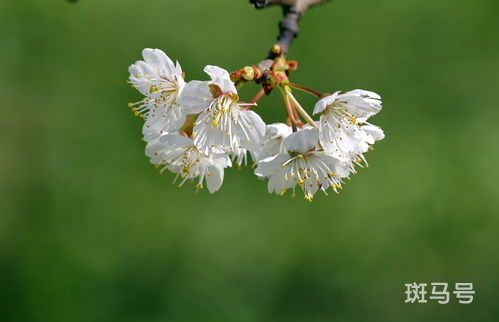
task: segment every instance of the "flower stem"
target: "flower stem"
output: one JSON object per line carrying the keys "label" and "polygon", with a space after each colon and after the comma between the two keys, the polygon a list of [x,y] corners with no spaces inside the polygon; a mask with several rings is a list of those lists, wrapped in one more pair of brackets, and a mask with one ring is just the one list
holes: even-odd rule
{"label": "flower stem", "polygon": [[303,122],[296,117],[295,114],[295,110],[291,102],[288,94],[284,88],[280,87],[279,87],[283,96],[284,101],[289,120],[291,121],[293,129],[295,129],[295,127],[301,128],[303,126]]}
{"label": "flower stem", "polygon": [[325,97],[329,95],[330,94],[323,93],[308,87],[294,83],[291,82],[287,84],[292,88],[296,89],[311,95],[315,96],[315,97],[320,99]]}
{"label": "flower stem", "polygon": [[256,103],[265,96],[265,91],[263,88],[259,90],[259,92],[255,95],[251,101],[252,103]]}
{"label": "flower stem", "polygon": [[318,127],[315,123],[315,122],[302,106],[300,104],[291,92],[290,88],[286,86],[286,90],[287,96],[290,101],[292,104],[307,122],[310,126],[317,128]]}

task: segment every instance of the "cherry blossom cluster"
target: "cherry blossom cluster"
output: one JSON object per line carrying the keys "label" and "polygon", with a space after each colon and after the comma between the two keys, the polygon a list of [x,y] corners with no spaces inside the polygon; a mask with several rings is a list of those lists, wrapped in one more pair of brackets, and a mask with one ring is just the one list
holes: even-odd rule
{"label": "cherry blossom cluster", "polygon": [[[311,201],[316,192],[331,189],[336,192],[341,189],[344,182],[361,167],[368,165],[364,155],[375,142],[384,138],[383,130],[367,121],[381,110],[381,97],[375,93],[362,90],[355,90],[343,93],[324,94],[288,81],[289,70],[274,67],[269,78],[272,86],[280,89],[287,115],[284,123],[266,124],[253,109],[264,95],[262,91],[249,103],[241,102],[237,89],[247,81],[255,80],[258,69],[251,67],[242,68],[244,79],[240,77],[242,73],[231,73],[219,67],[209,65],[204,68],[209,80],[195,80],[187,81],[179,63],[174,63],[163,51],[156,49],[144,49],[142,59],[129,67],[130,82],[145,98],[129,105],[134,113],[144,119],[143,138],[146,143],[145,154],[161,172],[167,170],[175,174],[181,185],[190,180],[195,181],[197,189],[202,189],[205,183],[211,193],[218,191],[223,183],[225,169],[235,164],[239,166],[251,164],[258,179],[268,179],[268,192],[282,194],[291,189],[294,196],[296,187],[301,188],[306,199]],[[301,105],[293,94],[293,90],[300,90],[316,96],[318,100],[312,113],[319,118],[315,121]],[[281,57],[279,61],[287,66],[293,65]]]}

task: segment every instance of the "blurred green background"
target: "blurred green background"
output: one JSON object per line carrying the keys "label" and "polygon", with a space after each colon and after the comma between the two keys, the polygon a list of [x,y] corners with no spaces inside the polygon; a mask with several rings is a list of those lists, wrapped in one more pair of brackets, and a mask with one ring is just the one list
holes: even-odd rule
{"label": "blurred green background", "polygon": [[[496,97],[499,86],[499,2],[495,0],[379,0],[337,0],[321,8],[309,11],[302,21],[301,32],[289,55],[301,63],[292,80],[326,91],[362,88],[382,93],[385,109],[372,120],[384,129],[388,137],[366,156],[371,166],[353,178],[340,195],[318,196],[311,205],[303,199],[268,195],[265,182],[257,180],[250,169],[230,169],[219,193],[197,192],[190,183],[178,190],[171,174],[159,175],[142,153],[141,122],[128,110],[127,103],[141,97],[126,84],[128,66],[139,58],[143,47],[161,48],[180,61],[190,80],[204,78],[202,66],[213,63],[231,70],[260,61],[275,39],[279,9],[255,10],[244,0],[129,0],[81,0],[74,5],[62,0],[1,0],[0,5],[0,96],[1,100],[0,217],[0,322],[221,321],[241,322],[404,321],[499,321],[499,273],[499,108]],[[451,297],[452,304],[405,304],[404,283],[413,282],[473,282],[477,293],[473,305],[460,305]],[[258,107],[267,122],[278,121],[285,115],[277,92]],[[249,86],[242,95],[248,99],[257,88]],[[302,97],[310,109],[314,101]]]}

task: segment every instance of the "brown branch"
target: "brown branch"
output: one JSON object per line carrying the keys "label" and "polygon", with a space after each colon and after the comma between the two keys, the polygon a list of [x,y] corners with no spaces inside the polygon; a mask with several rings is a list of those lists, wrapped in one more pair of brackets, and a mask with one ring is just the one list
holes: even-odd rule
{"label": "brown branch", "polygon": [[255,7],[259,9],[274,5],[289,6],[294,6],[298,12],[303,12],[309,8],[316,5],[321,4],[329,0],[249,0]]}
{"label": "brown branch", "polygon": [[[287,55],[289,48],[293,41],[297,37],[299,30],[299,22],[304,13],[310,8],[324,3],[331,0],[249,0],[255,7],[259,9],[277,5],[282,7],[284,19],[279,24],[279,33],[277,38],[277,42],[272,48],[265,59],[260,62],[257,66],[248,66],[238,71],[232,72],[232,78],[238,83],[252,80],[262,84],[264,89],[267,94],[272,91],[273,86],[269,81],[273,70],[279,57],[283,57]],[[286,70],[291,70],[296,69],[296,62],[290,62]]]}
{"label": "brown branch", "polygon": [[279,33],[277,38],[277,42],[267,56],[265,60],[261,61],[258,65],[262,70],[264,72],[270,70],[275,59],[281,55],[286,55],[290,46],[299,33],[299,22],[304,13],[311,7],[322,4],[330,0],[249,0],[255,7],[260,9],[271,6],[280,5],[283,10],[284,19],[279,23]]}

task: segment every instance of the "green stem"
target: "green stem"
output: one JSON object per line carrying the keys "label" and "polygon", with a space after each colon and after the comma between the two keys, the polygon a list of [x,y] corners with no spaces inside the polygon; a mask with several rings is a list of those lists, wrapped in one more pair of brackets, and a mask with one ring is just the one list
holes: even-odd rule
{"label": "green stem", "polygon": [[311,95],[315,96],[315,97],[320,99],[325,97],[329,95],[330,94],[320,92],[311,88],[305,86],[290,82],[288,85],[289,86],[292,88],[296,89]]}
{"label": "green stem", "polygon": [[312,118],[300,104],[294,96],[291,91],[291,90],[292,89],[287,86],[285,86],[285,90],[287,95],[291,102],[297,110],[307,122],[309,125],[315,128],[319,128],[318,127],[315,122]]}
{"label": "green stem", "polygon": [[303,123],[299,120],[296,119],[294,109],[293,111],[293,106],[291,103],[289,95],[286,89],[280,86],[278,87],[281,91],[284,101],[289,120],[290,120],[292,124],[293,132],[295,131],[297,127],[300,128],[303,126]]}

